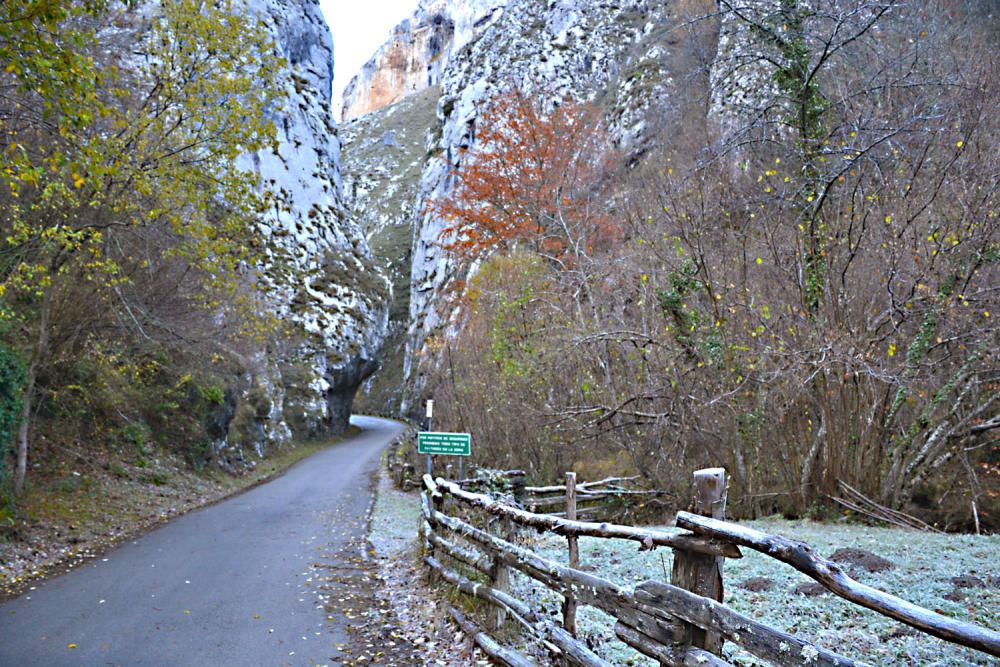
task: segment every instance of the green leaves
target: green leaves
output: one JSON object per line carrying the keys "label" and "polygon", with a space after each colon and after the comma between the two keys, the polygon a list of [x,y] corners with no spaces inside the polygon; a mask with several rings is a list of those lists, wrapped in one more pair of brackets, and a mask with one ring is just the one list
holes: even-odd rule
{"label": "green leaves", "polygon": [[22,406],[22,396],[25,379],[25,370],[23,364],[18,356],[6,346],[0,343],[0,492],[4,491],[8,479],[7,462],[9,449],[13,439],[13,435],[20,418]]}
{"label": "green leaves", "polygon": [[[272,46],[255,20],[233,14],[230,3],[205,4],[194,0],[161,3],[147,23],[118,4],[22,0],[4,5],[0,22],[0,60],[9,61],[3,82],[21,91],[4,115],[15,120],[0,124],[4,162],[0,179],[12,202],[0,219],[8,248],[23,249],[24,261],[6,266],[1,278],[8,288],[31,292],[68,264],[83,270],[89,279],[110,284],[127,279],[126,263],[115,257],[104,230],[157,229],[162,233],[160,257],[181,258],[213,277],[206,284],[215,289],[234,289],[236,268],[253,262],[250,239],[261,204],[254,177],[237,166],[240,157],[272,143],[275,128],[264,118],[278,86],[268,84],[276,68]],[[145,52],[136,62],[121,61],[97,46],[97,26],[108,28],[101,39],[133,43],[125,52]]]}
{"label": "green leaves", "polygon": [[0,294],[10,306],[13,326],[3,339],[30,358],[42,392],[30,385],[26,395],[57,396],[69,365],[98,355],[103,341],[137,344],[129,353],[139,359],[142,348],[161,343],[189,345],[196,340],[232,345],[240,335],[263,337],[278,325],[260,306],[258,267],[264,264],[267,249],[255,238],[267,200],[243,156],[274,144],[276,132],[270,120],[284,85],[275,79],[281,71],[268,30],[256,18],[238,13],[229,1],[176,0],[148,3],[140,14],[129,1],[11,0],[0,5],[0,195]]}

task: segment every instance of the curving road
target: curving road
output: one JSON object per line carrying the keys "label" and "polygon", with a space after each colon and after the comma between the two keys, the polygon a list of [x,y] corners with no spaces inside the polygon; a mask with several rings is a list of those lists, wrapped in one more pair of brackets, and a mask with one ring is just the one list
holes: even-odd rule
{"label": "curving road", "polygon": [[343,614],[337,614],[336,577],[328,575],[343,566],[345,549],[354,549],[364,534],[371,497],[370,481],[383,447],[403,429],[400,423],[358,416],[351,419],[364,432],[304,460],[277,479],[224,502],[191,513],[113,551],[89,565],[48,582],[26,595],[0,606],[0,667],[208,666],[289,666],[337,664],[337,644],[347,642]]}

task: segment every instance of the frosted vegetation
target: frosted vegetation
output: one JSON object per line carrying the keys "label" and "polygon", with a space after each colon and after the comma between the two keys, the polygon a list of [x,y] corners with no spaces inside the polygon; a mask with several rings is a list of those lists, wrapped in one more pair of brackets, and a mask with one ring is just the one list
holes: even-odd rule
{"label": "frosted vegetation", "polygon": [[[876,573],[845,563],[850,574],[862,582],[949,616],[994,629],[1000,628],[1000,570],[990,558],[1000,546],[1000,536],[940,535],[846,523],[822,523],[771,518],[747,523],[757,529],[806,542],[825,558],[842,548],[864,549],[890,561],[895,567]],[[902,624],[828,594],[808,596],[794,590],[813,581],[788,566],[745,548],[744,558],[725,562],[725,603],[736,610],[783,631],[790,632],[840,654],[876,665],[921,665],[948,666],[993,664],[988,656],[911,630]],[[673,557],[668,549],[640,553],[632,542],[582,537],[580,541],[581,567],[628,589],[646,580],[668,581]],[[415,545],[419,517],[419,496],[396,492],[383,483],[372,517],[372,540],[381,553],[400,557]],[[578,613],[580,636],[589,639],[601,656],[621,665],[655,665],[614,638],[612,619],[595,609],[582,606]],[[554,618],[561,618],[561,596],[516,572],[512,578],[514,595]],[[524,544],[545,558],[566,564],[566,541],[558,536],[525,533]],[[765,664],[727,643],[726,656],[734,665],[747,666]],[[749,591],[743,583],[763,577],[771,581],[769,590]],[[952,579],[960,576],[973,587],[956,586]],[[669,532],[681,532],[674,528],[661,528]]]}
{"label": "frosted vegetation", "polygon": [[[1000,544],[1000,536],[938,535],[844,523],[822,523],[772,518],[745,523],[760,530],[805,542],[826,558],[838,549],[850,547],[870,551],[894,563],[894,568],[875,573],[848,565],[849,574],[860,581],[946,615],[995,629],[1000,627],[1000,593],[996,588],[1000,574],[990,558]],[[725,561],[725,603],[739,612],[851,658],[878,665],[991,665],[989,656],[918,633],[901,624],[829,594],[811,596],[795,592],[796,587],[814,580],[762,554],[743,548],[744,559]],[[647,580],[668,580],[672,561],[671,551],[638,552],[633,543],[582,537],[580,545],[582,567],[627,588]],[[579,612],[580,631],[596,640],[599,654],[619,664],[655,665],[614,638],[613,624],[606,615],[586,607]],[[541,605],[558,613],[562,598],[522,576],[514,576],[517,597],[531,596]],[[554,536],[531,537],[531,549],[551,560],[566,563],[565,539]],[[726,656],[734,665],[766,665],[727,643]],[[740,585],[754,578],[768,578],[772,583],[769,590],[749,591]],[[966,575],[975,577],[987,587],[957,588],[951,579]],[[962,599],[949,601],[945,596],[957,591]],[[673,528],[662,528],[669,532],[683,532]]]}

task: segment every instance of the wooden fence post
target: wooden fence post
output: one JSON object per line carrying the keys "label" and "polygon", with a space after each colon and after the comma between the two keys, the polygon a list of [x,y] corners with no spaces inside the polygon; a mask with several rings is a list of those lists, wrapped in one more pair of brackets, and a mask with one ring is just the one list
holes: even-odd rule
{"label": "wooden fence post", "polygon": [[[438,486],[435,493],[424,492],[428,494],[432,509],[436,512],[443,512],[446,499]],[[431,570],[429,574],[429,583],[432,587],[437,584],[439,580],[435,571]],[[438,554],[434,546],[430,544],[430,551],[429,556],[436,558]]]}
{"label": "wooden fence post", "polygon": [[523,505],[526,497],[526,472],[519,470],[513,470],[508,472],[508,478],[510,482],[514,498],[517,503]]}
{"label": "wooden fence post", "polygon": [[[497,553],[493,561],[490,572],[491,588],[506,593],[510,592],[510,568],[504,564]],[[507,614],[506,609],[498,606],[491,606],[488,613],[488,621],[489,629],[496,632],[501,631],[504,626]],[[514,529],[514,525],[510,518],[504,517],[499,519],[499,536],[503,539],[508,541],[512,540],[512,533]]]}
{"label": "wooden fence post", "polygon": [[[576,472],[566,472],[565,476],[566,482],[566,519],[576,521],[577,515]],[[563,606],[563,626],[573,637],[577,637],[576,617],[577,603],[572,595],[566,593]],[[578,537],[574,535],[567,536],[569,556],[568,566],[573,569],[579,569],[579,552]]]}
{"label": "wooden fence post", "polygon": [[[671,583],[701,596],[721,602],[723,598],[723,582],[722,573],[724,558],[696,553],[675,548],[671,576]],[[727,494],[726,485],[726,474],[724,468],[711,468],[694,472],[695,496],[694,513],[721,520],[725,520],[725,510]],[[716,633],[711,633],[694,626],[689,626],[690,641],[693,646],[704,649],[717,655],[721,655],[722,637]]]}

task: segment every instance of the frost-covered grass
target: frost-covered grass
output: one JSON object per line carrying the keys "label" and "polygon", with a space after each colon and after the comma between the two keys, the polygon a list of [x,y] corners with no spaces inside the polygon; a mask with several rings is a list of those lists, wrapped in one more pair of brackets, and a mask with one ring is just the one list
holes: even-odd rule
{"label": "frost-covered grass", "polygon": [[379,476],[378,488],[371,516],[370,539],[374,548],[379,556],[391,559],[405,558],[416,550],[417,536],[421,512],[419,495],[415,493],[405,493],[394,488],[388,475],[383,472]]}
{"label": "frost-covered grass", "polygon": [[[992,559],[1000,546],[1000,536],[939,535],[842,523],[833,524],[770,519],[746,523],[760,530],[806,542],[827,558],[842,546],[864,549],[894,562],[895,568],[875,574],[848,565],[848,569],[857,580],[946,615],[1000,630],[1000,567]],[[987,656],[910,630],[907,626],[847,602],[829,593],[811,598],[793,591],[800,584],[813,581],[790,567],[752,550],[743,549],[745,558],[725,561],[725,602],[739,612],[847,656],[878,665],[922,665],[947,666],[1000,664]],[[632,542],[586,538],[580,540],[581,566],[626,588],[647,580],[668,581],[672,558],[669,549],[640,553]],[[614,638],[612,621],[598,611],[587,608],[578,613],[580,631],[596,644],[598,653],[618,664],[655,665]],[[562,598],[519,574],[515,578],[515,593],[554,615],[559,613]],[[553,536],[533,537],[529,547],[544,557],[564,563],[566,559],[565,539]],[[738,584],[754,577],[765,577],[774,582],[769,591],[751,592]],[[950,579],[969,574],[985,582],[986,588],[955,588]],[[762,664],[727,643],[727,657],[736,665]],[[957,589],[963,598],[955,602],[944,598]]]}
{"label": "frost-covered grass", "polygon": [[[894,563],[894,568],[876,574],[845,564],[855,579],[924,607],[996,630],[1000,629],[1000,566],[992,559],[1000,550],[1000,536],[940,535],[846,523],[823,523],[769,519],[745,524],[763,531],[807,542],[822,556],[829,557],[839,548],[851,547],[872,552]],[[904,625],[829,594],[812,597],[793,592],[798,585],[813,581],[790,567],[752,550],[743,548],[744,557],[725,563],[725,602],[734,609],[767,624],[847,656],[876,665],[918,665],[923,666],[1000,665],[988,656],[917,632]],[[646,580],[668,581],[673,557],[669,549],[641,553],[634,542],[588,538],[580,539],[581,567],[628,589]],[[372,517],[372,540],[380,555],[406,558],[414,551],[420,512],[418,495],[394,491],[384,475]],[[614,638],[614,619],[594,609],[582,606],[578,612],[578,628],[601,655],[615,664],[653,666],[653,662]],[[513,593],[539,611],[560,620],[562,597],[516,571],[512,577]],[[566,539],[527,531],[523,535],[524,545],[544,557],[563,564],[567,561]],[[747,666],[762,664],[727,643],[727,657],[734,665]],[[762,576],[772,581],[771,589],[754,593],[740,586],[742,582]],[[985,588],[956,588],[951,578],[970,575],[987,584]],[[674,528],[661,528],[667,532],[681,532]]]}

